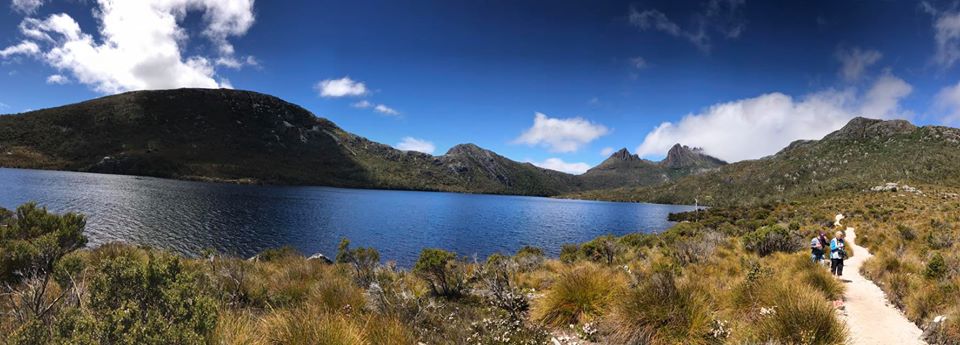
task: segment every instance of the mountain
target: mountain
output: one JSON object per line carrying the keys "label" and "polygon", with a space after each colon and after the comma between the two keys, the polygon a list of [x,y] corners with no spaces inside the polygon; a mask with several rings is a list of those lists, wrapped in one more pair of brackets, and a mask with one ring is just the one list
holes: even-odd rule
{"label": "mountain", "polygon": [[960,129],[937,126],[918,127],[906,121],[896,120],[885,121],[859,117],[852,120],[842,128],[818,140],[797,141],[772,156],[725,165],[716,169],[679,178],[674,181],[654,186],[619,188],[570,194],[566,197],[610,200],[673,203],[692,203],[696,200],[703,204],[716,205],[744,205],[822,195],[847,190],[863,190],[888,182],[898,182],[914,184],[960,185]]}
{"label": "mountain", "polygon": [[317,117],[305,109],[272,96],[247,91],[200,89],[131,92],[60,107],[0,117],[0,167],[68,170],[205,180],[285,184],[301,184],[372,188],[385,188],[535,195],[553,195],[580,189],[580,180],[574,176],[513,161],[471,144],[457,146],[441,156],[399,150],[344,131],[329,120]]}
{"label": "mountain", "polygon": [[624,148],[616,152],[599,165],[589,170],[581,176],[585,189],[591,190],[627,186],[647,186],[665,183],[686,175],[697,174],[722,166],[728,163],[704,153],[702,149],[689,147],[677,144],[668,151],[667,156],[661,162],[655,162],[643,159]]}

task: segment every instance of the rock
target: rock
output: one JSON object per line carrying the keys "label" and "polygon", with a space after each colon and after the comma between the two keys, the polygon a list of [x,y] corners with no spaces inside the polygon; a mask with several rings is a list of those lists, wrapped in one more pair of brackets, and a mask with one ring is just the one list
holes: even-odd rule
{"label": "rock", "polygon": [[319,260],[324,263],[328,264],[332,264],[334,262],[333,261],[321,253],[316,253],[307,258],[307,260]]}
{"label": "rock", "polygon": [[887,138],[899,135],[912,133],[918,128],[909,122],[904,120],[881,120],[856,117],[839,130],[827,135],[823,140],[842,140],[865,139]]}

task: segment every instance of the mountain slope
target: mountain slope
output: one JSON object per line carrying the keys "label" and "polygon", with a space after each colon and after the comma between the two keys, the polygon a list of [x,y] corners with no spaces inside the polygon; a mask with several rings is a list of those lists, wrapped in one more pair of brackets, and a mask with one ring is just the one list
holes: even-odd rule
{"label": "mountain slope", "polygon": [[682,176],[701,173],[727,164],[726,162],[705,154],[701,149],[684,146],[677,144],[668,151],[667,156],[661,162],[655,162],[643,159],[624,148],[614,153],[605,161],[581,175],[585,189],[589,190],[619,187],[624,186],[646,186],[655,185],[671,181]]}
{"label": "mountain slope", "polygon": [[66,106],[0,117],[0,167],[70,170],[192,179],[289,184],[304,184],[372,188],[385,188],[535,195],[552,195],[579,189],[580,183],[575,176],[536,167],[528,163],[519,163],[472,145],[457,146],[441,157],[397,150],[352,134],[298,106],[271,96],[247,91],[199,89],[130,92]]}
{"label": "mountain slope", "polygon": [[708,172],[683,177],[672,182],[655,186],[601,190],[567,195],[574,198],[672,203],[691,203],[697,200],[702,204],[719,205],[739,205],[791,199],[802,196],[817,196],[841,190],[860,190],[891,181],[955,186],[960,184],[960,129],[936,126],[917,127],[903,120],[885,121],[862,118],[855,118],[842,128],[817,141],[798,141],[774,155],[755,160],[733,163]]}

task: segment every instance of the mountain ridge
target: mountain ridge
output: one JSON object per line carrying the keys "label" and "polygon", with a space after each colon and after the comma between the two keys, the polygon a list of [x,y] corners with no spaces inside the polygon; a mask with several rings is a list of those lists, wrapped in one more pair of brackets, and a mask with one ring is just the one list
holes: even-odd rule
{"label": "mountain ridge", "polygon": [[[659,179],[608,180],[604,177],[581,177],[514,161],[473,144],[459,144],[438,156],[412,151],[403,151],[349,132],[297,105],[273,96],[251,91],[220,89],[174,89],[129,92],[62,106],[0,117],[0,167],[82,171],[225,182],[335,186],[339,187],[396,189],[551,196],[599,186],[622,186],[634,183],[658,183]],[[644,171],[626,171],[636,166],[613,167],[622,174],[648,174]]]}

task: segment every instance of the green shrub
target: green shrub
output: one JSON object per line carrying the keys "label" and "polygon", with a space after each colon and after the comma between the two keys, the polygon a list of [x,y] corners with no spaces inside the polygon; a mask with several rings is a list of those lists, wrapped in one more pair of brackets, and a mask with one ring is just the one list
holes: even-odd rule
{"label": "green shrub", "polygon": [[802,239],[798,232],[792,232],[782,226],[776,225],[771,226],[764,226],[751,233],[748,234],[743,237],[744,247],[749,250],[753,251],[762,256],[770,255],[776,252],[786,252],[788,253],[797,251],[803,248]]}
{"label": "green shrub", "polygon": [[443,297],[457,297],[461,295],[466,287],[466,277],[464,264],[458,261],[455,254],[439,249],[423,249],[414,267],[414,272],[423,279],[427,281],[431,290],[435,295]]}
{"label": "green shrub", "polygon": [[44,277],[52,272],[57,261],[65,255],[84,246],[87,240],[83,233],[86,222],[83,216],[72,213],[60,215],[49,213],[45,208],[39,207],[34,203],[27,203],[17,208],[14,218],[9,226],[0,226],[0,281],[13,284],[25,279],[39,276]]}
{"label": "green shrub", "polygon": [[575,244],[564,244],[561,246],[561,250],[559,258],[561,262],[569,264],[575,262],[579,257],[580,249],[579,245]]}
{"label": "green shrub", "polygon": [[897,224],[897,230],[901,238],[906,241],[912,241],[917,238],[916,232],[913,228],[906,226],[902,224]]}
{"label": "green shrub", "polygon": [[354,268],[354,272],[358,283],[364,287],[369,286],[373,280],[375,271],[380,261],[380,257],[379,253],[376,249],[369,247],[363,248],[349,249],[350,243],[348,239],[343,238],[338,247],[338,251],[335,262],[348,264]]}
{"label": "green shrub", "polygon": [[300,251],[295,248],[291,246],[284,246],[277,248],[270,248],[263,251],[259,254],[255,256],[256,260],[268,262],[273,261],[290,258],[299,258],[304,256]]}
{"label": "green shrub", "polygon": [[149,253],[145,259],[134,255],[124,255],[108,258],[99,264],[90,286],[88,307],[92,312],[96,321],[97,338],[100,343],[119,344],[200,344],[216,328],[217,306],[214,300],[206,294],[207,288],[200,274],[184,264],[182,260],[167,254]]}
{"label": "green shrub", "polygon": [[938,280],[942,278],[946,275],[948,268],[943,257],[940,253],[935,253],[928,263],[924,271],[924,275],[927,279]]}
{"label": "green shrub", "polygon": [[583,244],[580,248],[583,257],[595,262],[600,262],[608,264],[613,264],[618,255],[624,250],[615,237],[611,235],[604,235]]}

